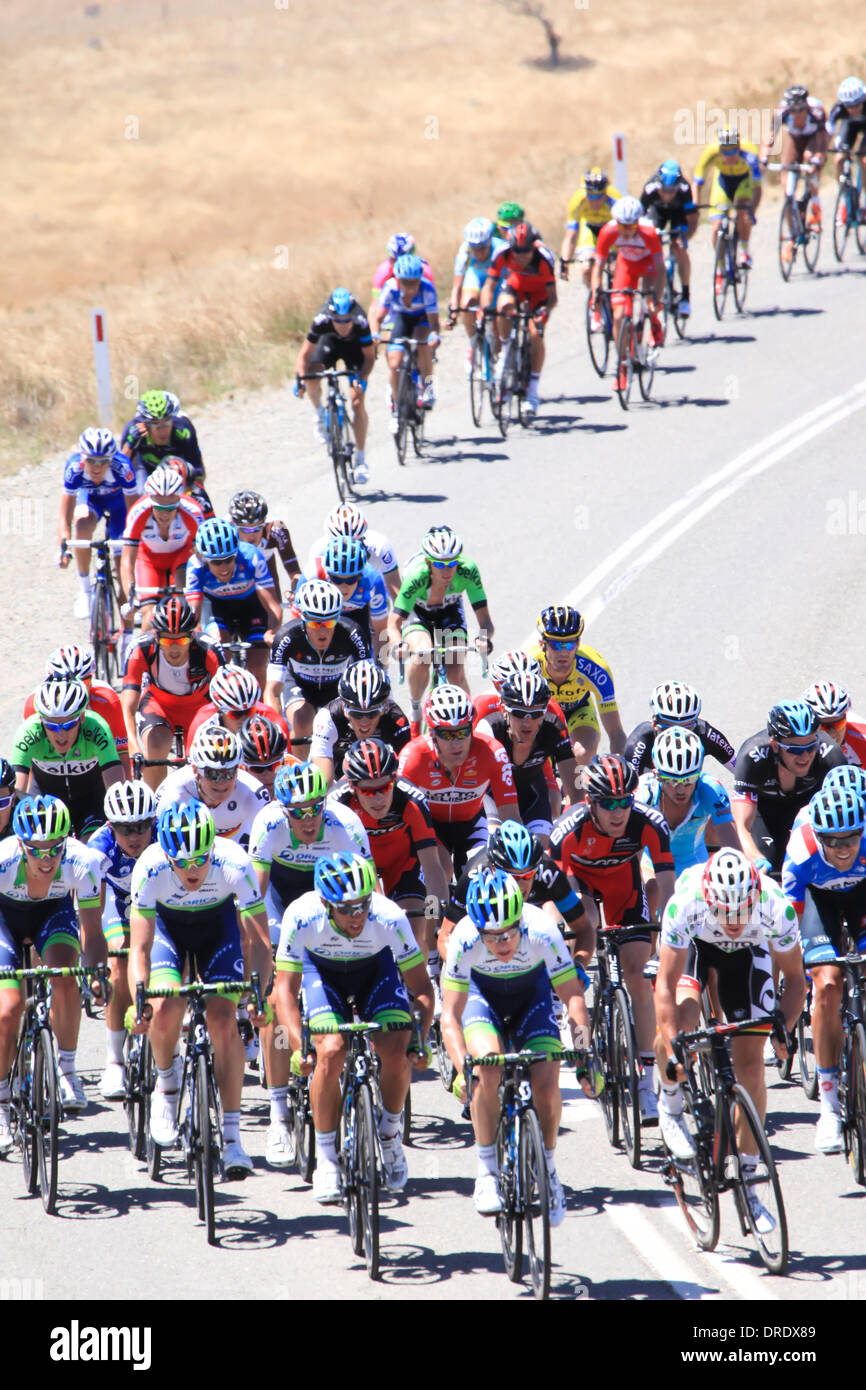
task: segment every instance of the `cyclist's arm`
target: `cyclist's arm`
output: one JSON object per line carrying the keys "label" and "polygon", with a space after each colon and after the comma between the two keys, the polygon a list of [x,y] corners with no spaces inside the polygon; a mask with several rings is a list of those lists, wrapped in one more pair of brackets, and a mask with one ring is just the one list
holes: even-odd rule
{"label": "cyclist's arm", "polygon": [[270,983],[272,968],[272,954],[267,910],[263,902],[238,911],[242,940],[251,970],[257,971],[264,991]]}
{"label": "cyclist's arm", "polygon": [[314,350],[315,345],[307,339],[304,340],[295,363],[295,376],[304,376],[307,372],[310,358]]}
{"label": "cyclist's arm", "polygon": [[62,541],[71,539],[71,530],[76,501],[76,496],[74,492],[63,491],[59,510],[58,539]]}
{"label": "cyclist's arm", "polygon": [[561,259],[566,262],[572,260],[578,238],[579,226],[567,226],[563,239],[560,255]]}
{"label": "cyclist's arm", "polygon": [[408,615],[401,612],[393,607],[387,619],[387,628],[388,640],[392,646],[399,645],[401,637],[402,628]]}
{"label": "cyclist's arm", "polygon": [[402,976],[408,989],[421,1013],[421,1030],[422,1038],[426,1038],[434,1013],[434,998],[432,985],[427,970],[426,962],[422,962],[402,972]]}
{"label": "cyclist's arm", "polygon": [[659,954],[659,963],[655,989],[655,1009],[657,1026],[669,1055],[671,1055],[671,1041],[679,1029],[679,1010],[676,1000],[676,993],[679,980],[684,970],[687,956],[687,948],[679,949],[662,943]]}
{"label": "cyclist's arm", "polygon": [[128,540],[121,551],[120,566],[120,576],[122,588],[126,594],[130,594],[133,590],[135,563],[138,551],[138,545]]}
{"label": "cyclist's arm", "polygon": [[757,802],[741,798],[734,798],[731,804],[732,814],[743,852],[753,861],[766,858],[765,854],[752,837],[751,831],[757,815]]}
{"label": "cyclist's arm", "polygon": [[453,1065],[462,1075],[463,1063],[467,1048],[462,1026],[462,1019],[469,991],[446,987],[442,987],[442,1011],[440,1021],[441,1036]]}
{"label": "cyclist's arm", "polygon": [[256,585],[256,592],[262,605],[266,610],[271,620],[275,630],[283,624],[283,613],[280,605],[275,598],[271,587]]}
{"label": "cyclist's arm", "polygon": [[88,965],[108,964],[108,945],[103,931],[102,920],[102,903],[86,906],[78,902],[78,915],[81,929],[82,954],[84,963]]}
{"label": "cyclist's arm", "polygon": [[434,846],[418,849],[418,860],[421,868],[428,893],[447,903],[449,894],[446,876],[439,857],[438,851]]}
{"label": "cyclist's arm", "polygon": [[139,981],[148,984],[150,974],[150,960],[155,932],[156,912],[143,913],[133,905],[130,910],[130,942],[128,962],[128,979],[130,992],[134,999]]}
{"label": "cyclist's arm", "polygon": [[369,378],[375,364],[376,358],[376,348],[375,344],[371,343],[362,347],[363,364],[360,373],[361,379],[365,381]]}
{"label": "cyclist's arm", "polygon": [[770,943],[774,965],[778,966],[784,977],[785,987],[781,997],[781,1005],[785,1020],[786,1029],[790,1032],[794,1029],[806,999],[807,987],[804,971],[802,953],[799,943],[791,949],[785,952],[772,950],[772,942]]}
{"label": "cyclist's arm", "polygon": [[289,1045],[292,1051],[300,1050],[301,1034],[301,1018],[299,1001],[303,972],[277,968],[275,974],[272,1001],[277,1023],[286,1030]]}
{"label": "cyclist's arm", "polygon": [[486,603],[482,603],[473,606],[475,614],[479,627],[479,635],[487,639],[488,652],[492,650],[492,638],[494,634],[494,627],[490,616],[489,609]]}
{"label": "cyclist's arm", "polygon": [[104,785],[107,791],[112,785],[125,779],[122,766],[119,760],[116,762],[105,766],[102,771]]}
{"label": "cyclist's arm", "polygon": [[675,870],[664,869],[656,871],[656,881],[659,895],[658,918],[661,919],[667,904],[674,892],[676,877]]}
{"label": "cyclist's arm", "polygon": [[570,804],[574,805],[579,798],[579,793],[576,780],[577,774],[577,765],[573,756],[559,760],[556,764],[555,770],[561,780],[564,793]]}
{"label": "cyclist's arm", "polygon": [[627,738],[618,709],[600,713],[601,721],[609,740],[611,754],[624,754]]}
{"label": "cyclist's arm", "polygon": [[714,848],[729,848],[738,850],[742,848],[735,824],[731,821],[727,821],[716,824],[708,821],[705,830],[705,843],[706,841],[706,833],[712,824],[712,831],[715,842]]}
{"label": "cyclist's arm", "polygon": [[377,300],[370,308],[367,313],[367,316],[371,331],[374,335],[380,333],[382,323],[386,315],[385,307]]}
{"label": "cyclist's arm", "polygon": [[455,274],[452,282],[452,286],[449,298],[449,314],[457,314],[460,303],[460,296],[464,281],[466,275],[462,274]]}

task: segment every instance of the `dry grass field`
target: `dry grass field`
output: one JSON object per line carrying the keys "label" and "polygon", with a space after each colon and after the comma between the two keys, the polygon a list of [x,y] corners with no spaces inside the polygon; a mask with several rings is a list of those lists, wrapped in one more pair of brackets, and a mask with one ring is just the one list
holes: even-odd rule
{"label": "dry grass field", "polygon": [[96,304],[107,309],[118,426],[147,386],[169,385],[191,409],[215,393],[279,381],[292,367],[299,331],[328,287],[342,281],[366,302],[370,277],[391,231],[409,228],[445,286],[462,224],[516,196],[558,249],[566,200],[589,163],[610,160],[611,134],[620,129],[628,137],[631,192],[659,160],[673,153],[690,171],[698,152],[686,129],[705,107],[769,109],[784,82],[801,79],[827,100],[848,71],[866,73],[861,12],[852,0],[838,0],[831,17],[801,0],[730,1],[723,7],[669,0],[546,0],[545,9],[561,37],[560,66],[551,70],[541,25],[496,0],[439,0],[430,5],[391,0],[234,0],[3,0],[0,166],[4,199],[0,249],[0,464],[7,470],[68,443],[96,414],[88,310]]}

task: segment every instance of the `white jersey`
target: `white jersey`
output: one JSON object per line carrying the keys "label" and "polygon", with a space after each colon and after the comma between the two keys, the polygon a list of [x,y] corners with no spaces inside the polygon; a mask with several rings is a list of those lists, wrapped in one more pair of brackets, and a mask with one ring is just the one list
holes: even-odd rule
{"label": "white jersey", "polygon": [[276,969],[298,973],[302,971],[305,952],[324,964],[349,964],[368,960],[387,948],[391,950],[398,968],[403,972],[423,963],[424,959],[405,913],[391,901],[379,893],[373,893],[368,918],[360,935],[354,940],[337,931],[326,908],[316,892],[310,892],[301,897],[288,908],[283,919],[276,959]]}
{"label": "white jersey", "polygon": [[0,841],[0,897],[5,897],[17,902],[40,902],[47,899],[56,900],[75,894],[80,907],[99,906],[102,855],[90,850],[82,842],[71,836],[66,839],[63,853],[44,899],[31,897],[25,875],[24,852],[16,835],[11,835]]}
{"label": "white jersey", "polygon": [[662,921],[661,944],[678,949],[685,949],[694,941],[706,942],[726,952],[734,952],[744,948],[772,946],[775,951],[787,952],[799,944],[799,929],[796,913],[790,901],[775,882],[764,874],[760,874],[760,899],[748,922],[736,940],[731,939],[719,924],[704,899],[701,885],[706,866],[699,864],[684,871],[678,878],[675,892],[667,904]]}
{"label": "white jersey", "polygon": [[256,865],[270,868],[274,862],[294,868],[312,872],[320,858],[342,851],[371,858],[368,836],[358,815],[347,807],[327,805],[323,811],[321,831],[318,839],[310,844],[304,844],[293,835],[289,818],[280,802],[274,802],[257,811],[250,834],[249,854]]}
{"label": "white jersey", "polygon": [[[218,835],[245,843],[256,815],[261,808],[269,804],[269,794],[259,781],[246,771],[239,769],[236,786],[230,797],[218,807],[209,807]],[[171,773],[160,786],[156,794],[156,813],[157,817],[168,805],[186,803],[194,799],[200,799],[196,785],[195,770],[188,765]]]}
{"label": "white jersey", "polygon": [[131,907],[146,916],[154,916],[158,908],[190,913],[190,926],[195,926],[204,910],[219,908],[228,898],[234,898],[239,911],[255,910],[263,906],[255,873],[248,855],[240,846],[218,835],[214,843],[207,875],[200,886],[192,890],[185,888],[174,872],[169,858],[158,844],[152,844],[142,853],[133,871],[131,890]]}
{"label": "white jersey", "polygon": [[[398,563],[387,537],[382,533],[368,529],[362,541],[367,550],[369,563],[383,575],[390,573],[398,569]],[[318,538],[311,547],[305,566],[305,573],[315,573],[315,561],[323,555],[333,536],[327,534]]]}
{"label": "white jersey", "polygon": [[523,906],[519,945],[509,961],[500,960],[486,946],[478,930],[468,915],[462,918],[449,939],[446,960],[442,975],[441,986],[463,992],[468,991],[473,973],[497,981],[531,974],[541,967],[545,969],[553,986],[557,987],[576,976],[576,971],[560,931],[547,913],[532,904]]}

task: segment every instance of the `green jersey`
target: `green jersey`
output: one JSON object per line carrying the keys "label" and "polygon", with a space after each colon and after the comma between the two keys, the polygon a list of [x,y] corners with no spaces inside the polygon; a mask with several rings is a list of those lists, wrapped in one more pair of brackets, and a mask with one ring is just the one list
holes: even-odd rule
{"label": "green jersey", "polygon": [[57,753],[50,741],[38,714],[30,717],[19,727],[15,737],[11,761],[16,771],[31,772],[39,792],[57,796],[68,804],[90,798],[102,791],[104,769],[120,765],[114,737],[105,719],[95,713],[85,712],[74,744],[63,754]]}
{"label": "green jersey", "polygon": [[410,559],[404,573],[400,589],[394,603],[394,611],[406,616],[415,611],[423,615],[431,617],[456,608],[462,611],[462,596],[465,592],[474,610],[485,605],[487,601],[477,564],[465,558],[459,559],[452,579],[441,605],[431,606],[427,601],[431,578],[426,556],[422,553]]}

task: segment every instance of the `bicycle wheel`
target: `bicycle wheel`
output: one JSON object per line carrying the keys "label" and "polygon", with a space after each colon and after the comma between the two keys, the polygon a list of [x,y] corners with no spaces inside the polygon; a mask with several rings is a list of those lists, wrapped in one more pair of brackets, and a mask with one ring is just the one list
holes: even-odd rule
{"label": "bicycle wheel", "polygon": [[315,1164],[315,1131],[309,1104],[307,1088],[305,1082],[303,1091],[297,1094],[293,1104],[295,1156],[295,1163],[299,1174],[305,1182],[311,1183]]}
{"label": "bicycle wheel", "polygon": [[859,253],[862,255],[866,254],[866,221],[862,220],[866,217],[866,210],[861,201],[861,194],[858,187],[855,191],[853,201],[857,204],[856,225],[856,239]]}
{"label": "bicycle wheel", "polygon": [[798,1055],[800,1064],[801,1082],[804,1093],[809,1100],[816,1100],[818,1092],[817,1071],[810,1017],[805,1009],[799,1017],[797,1025]]}
{"label": "bicycle wheel", "polygon": [[604,1076],[604,1087],[599,1098],[606,1127],[609,1143],[614,1147],[618,1147],[619,1137],[619,1113],[618,1090],[615,1080],[612,1029],[605,1007],[603,1005],[594,1013],[591,1042]]}
{"label": "bicycle wheel", "polygon": [[615,993],[612,1009],[613,1055],[614,1075],[618,1093],[618,1107],[622,1143],[632,1166],[636,1168],[640,1166],[641,1137],[639,1091],[639,1066],[627,994],[619,987]]}
{"label": "bicycle wheel", "polygon": [[16,1057],[13,1085],[13,1114],[17,1117],[18,1131],[18,1141],[22,1148],[23,1170],[26,1189],[29,1194],[35,1194],[39,1181],[34,1103],[34,1064],[35,1048],[31,1046],[29,1034],[25,1034],[19,1041]]}
{"label": "bicycle wheel", "polygon": [[[742,1152],[739,1157],[737,1182],[735,1189],[741,1216],[754,1236],[763,1262],[770,1273],[779,1275],[784,1273],[788,1257],[788,1235],[785,1209],[775,1164],[763,1126],[751,1098],[742,1086],[735,1082],[730,1103],[730,1114],[732,1133],[736,1112],[739,1111],[754,1142],[758,1157],[757,1167],[750,1171],[744,1168]],[[773,1230],[759,1231],[748,1199],[750,1195],[757,1199],[773,1221]]]}
{"label": "bicycle wheel", "polygon": [[58,1172],[58,1111],[57,1078],[51,1033],[43,1027],[36,1040],[33,1070],[33,1106],[35,1145],[43,1207],[48,1214],[54,1214],[56,1203]]}
{"label": "bicycle wheel", "polygon": [[549,1296],[551,1272],[550,1215],[550,1188],[544,1144],[539,1119],[533,1108],[523,1112],[520,1134],[519,1168],[525,1242],[530,1277],[535,1295],[544,1300]]}
{"label": "bicycle wheel", "polygon": [[127,1091],[124,1103],[127,1116],[130,1152],[138,1161],[145,1158],[150,1115],[150,1099],[155,1078],[155,1072],[151,1047],[148,1037],[144,1036],[136,1039],[128,1038],[126,1048],[126,1063]]}
{"label": "bicycle wheel", "polygon": [[457,1073],[443,1042],[439,1025],[438,1019],[433,1026],[437,1064],[441,1081],[446,1091],[451,1092]]}
{"label": "bicycle wheel", "polygon": [[413,447],[416,457],[421,457],[423,452],[426,410],[419,407],[415,402],[411,428]]}
{"label": "bicycle wheel", "polygon": [[109,628],[105,584],[97,581],[92,598],[90,625],[90,640],[94,653],[94,671],[97,679],[109,684],[111,683],[111,655],[109,641]]}
{"label": "bicycle wheel", "polygon": [[328,411],[328,435],[327,446],[333,469],[338,492],[341,502],[350,500],[351,494],[346,467],[343,444],[342,431],[337,411],[332,404]]}
{"label": "bicycle wheel", "polygon": [[407,1091],[402,1114],[402,1141],[405,1146],[411,1146],[412,1138],[412,1114],[411,1091],[411,1082]]}
{"label": "bicycle wheel", "polygon": [[500,1115],[496,1139],[496,1151],[502,1206],[502,1211],[496,1218],[507,1277],[514,1282],[519,1282],[522,1276],[523,1256],[523,1226],[522,1215],[519,1209],[518,1173],[519,1155],[519,1142],[516,1131],[516,1122],[503,1111]]}
{"label": "bicycle wheel", "polygon": [[477,427],[481,427],[484,398],[489,386],[489,362],[487,344],[483,333],[474,332],[471,344],[471,367],[469,384],[470,394],[470,402],[473,424]]}
{"label": "bicycle wheel", "polygon": [[780,213],[778,251],[780,270],[784,280],[789,281],[796,254],[796,237],[799,232],[799,214],[795,201],[790,198],[785,198]]}
{"label": "bicycle wheel", "polygon": [[651,326],[648,315],[645,315],[641,324],[638,340],[639,361],[637,366],[638,382],[642,398],[646,401],[650,401],[655,369],[655,355],[657,350],[653,346]]}
{"label": "bicycle wheel", "polygon": [[733,263],[733,279],[732,288],[735,305],[739,313],[744,312],[749,280],[749,268],[741,262],[737,264],[738,255],[741,250],[739,239],[735,237],[732,251]]}
{"label": "bicycle wheel", "polygon": [[822,225],[820,220],[814,216],[810,203],[804,219],[804,236],[803,257],[809,272],[814,274],[819,256],[822,236]]}
{"label": "bicycle wheel", "polygon": [[519,422],[525,428],[534,421],[534,414],[528,413],[527,404],[531,373],[530,346],[527,329],[527,335],[521,345],[516,395],[517,399],[517,410]]}
{"label": "bicycle wheel", "polygon": [[634,341],[633,322],[630,316],[624,315],[620,321],[617,336],[617,369],[616,390],[622,409],[627,411],[634,372]]}
{"label": "bicycle wheel", "polygon": [[603,377],[607,368],[611,340],[608,325],[610,310],[609,300],[603,291],[598,295],[599,317],[599,328],[592,329],[592,315],[589,296],[587,296],[585,311],[586,334],[590,357],[594,369],[599,376]]}
{"label": "bicycle wheel", "polygon": [[501,375],[494,385],[493,390],[495,394],[497,403],[496,416],[501,436],[506,437],[511,420],[515,383],[514,352],[513,342],[508,342],[501,350],[507,354]]}
{"label": "bicycle wheel", "polygon": [[833,228],[833,242],[835,258],[839,263],[843,261],[847,242],[851,227],[851,208],[848,184],[839,183],[834,207]]}
{"label": "bicycle wheel", "polygon": [[[683,1086],[683,1116],[696,1148],[696,1157],[686,1162],[669,1157],[669,1174],[676,1198],[696,1242],[701,1249],[712,1250],[717,1245],[720,1231],[719,1193],[716,1187],[712,1169],[712,1143],[704,1144],[700,1137],[698,1119],[693,1110],[692,1098],[687,1088]],[[701,1104],[711,1104],[704,1099]]]}
{"label": "bicycle wheel", "polygon": [[412,387],[411,374],[405,365],[399,369],[395,408],[397,419],[397,427],[394,437],[399,463],[404,466],[408,442],[410,402],[409,397]]}
{"label": "bicycle wheel", "polygon": [[721,231],[716,244],[713,272],[713,306],[716,319],[722,321],[729,284],[728,277],[728,237],[726,232]]}
{"label": "bicycle wheel", "polygon": [[356,1253],[363,1253],[370,1278],[374,1280],[379,1276],[379,1188],[378,1147],[372,1099],[369,1088],[363,1085],[358,1091],[356,1109],[354,1161],[357,1192],[359,1229],[362,1248]]}
{"label": "bicycle wheel", "polygon": [[849,1078],[850,1161],[856,1182],[862,1186],[866,1185],[866,1029],[858,1022],[853,1028]]}
{"label": "bicycle wheel", "polygon": [[215,1148],[214,1119],[211,1110],[211,1090],[207,1057],[201,1053],[197,1058],[194,1090],[193,1095],[190,1139],[192,1144],[199,1219],[205,1223],[208,1244],[215,1245],[215,1218],[214,1173]]}

